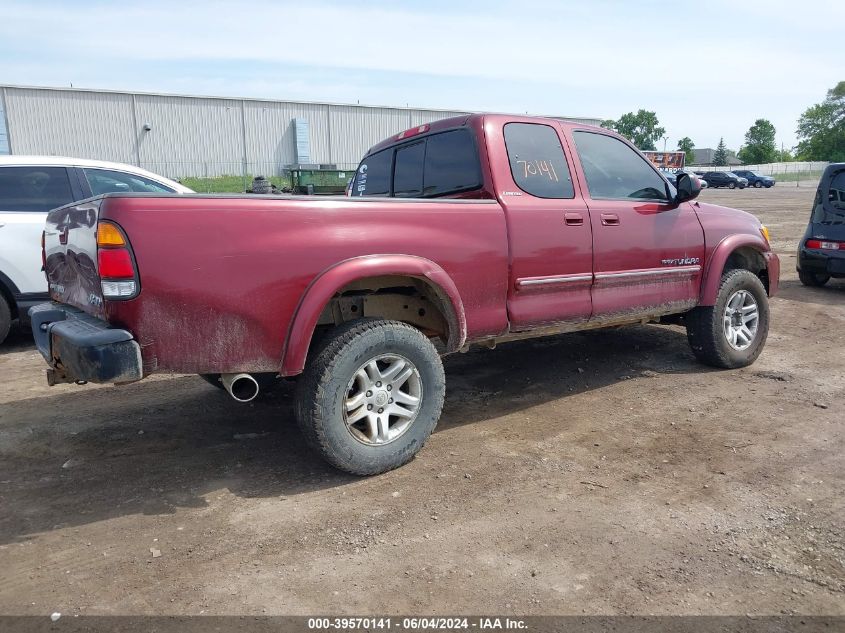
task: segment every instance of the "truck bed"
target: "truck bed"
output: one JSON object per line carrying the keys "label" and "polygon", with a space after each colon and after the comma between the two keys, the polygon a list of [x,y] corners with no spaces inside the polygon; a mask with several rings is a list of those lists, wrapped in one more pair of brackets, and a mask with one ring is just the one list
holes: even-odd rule
{"label": "truck bed", "polygon": [[[280,367],[290,326],[307,290],[324,275],[332,275],[341,264],[360,270],[383,265],[384,256],[400,254],[421,259],[420,278],[440,268],[453,280],[462,302],[471,305],[464,328],[481,338],[507,329],[506,302],[508,272],[506,227],[502,208],[493,200],[363,198],[302,196],[272,198],[240,195],[109,194],[50,212],[47,228],[46,255],[49,262],[62,255],[68,261],[96,259],[94,234],[98,220],[110,220],[128,235],[140,279],[140,295],[128,301],[104,301],[96,296],[99,280],[90,278],[96,271],[75,266],[77,286],[51,282],[51,297],[132,332],[141,347],[145,374],[156,372],[299,372],[300,366]],[[59,236],[68,226],[67,245],[60,245]]]}

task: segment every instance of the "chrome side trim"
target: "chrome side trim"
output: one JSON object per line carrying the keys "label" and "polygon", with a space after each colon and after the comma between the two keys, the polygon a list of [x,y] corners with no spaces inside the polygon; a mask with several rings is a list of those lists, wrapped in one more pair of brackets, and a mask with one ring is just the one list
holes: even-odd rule
{"label": "chrome side trim", "polygon": [[689,266],[685,266],[669,267],[631,271],[607,273],[596,273],[595,278],[599,280],[647,277],[670,275],[693,275],[698,273],[702,270],[700,265],[693,265]]}
{"label": "chrome side trim", "polygon": [[584,274],[562,275],[555,276],[541,277],[521,278],[517,280],[516,284],[518,288],[567,283],[588,282],[592,282],[593,276],[590,272]]}

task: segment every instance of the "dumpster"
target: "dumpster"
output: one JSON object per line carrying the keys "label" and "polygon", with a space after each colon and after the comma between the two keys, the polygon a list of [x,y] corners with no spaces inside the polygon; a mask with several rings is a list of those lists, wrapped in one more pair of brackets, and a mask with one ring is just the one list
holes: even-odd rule
{"label": "dumpster", "polygon": [[335,195],[344,194],[348,180],[352,177],[354,172],[346,170],[328,169],[292,169],[291,174],[291,180],[294,192],[302,194]]}

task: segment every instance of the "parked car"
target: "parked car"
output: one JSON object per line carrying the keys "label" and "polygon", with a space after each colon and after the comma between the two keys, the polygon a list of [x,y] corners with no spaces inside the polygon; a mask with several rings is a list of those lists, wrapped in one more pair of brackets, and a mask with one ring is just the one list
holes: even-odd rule
{"label": "parked car", "polygon": [[731,189],[738,188],[743,189],[748,185],[748,181],[732,172],[718,171],[711,171],[701,173],[701,178],[707,182],[709,186],[717,188],[720,187],[727,187]]}
{"label": "parked car", "polygon": [[845,163],[833,163],[826,168],[819,182],[809,223],[799,247],[797,265],[799,278],[803,285],[817,287],[826,284],[830,278],[845,278]]}
{"label": "parked car", "polygon": [[357,169],[350,197],[292,198],[148,194],[111,194],[51,211],[47,219],[44,250],[52,300],[31,310],[35,340],[48,365],[48,382],[127,383],[158,372],[201,373],[241,402],[255,398],[264,380],[297,376],[296,417],[307,441],[333,466],[360,475],[380,473],[406,463],[419,451],[437,423],[444,400],[445,380],[438,347],[443,354],[518,339],[621,324],[666,321],[685,324],[693,352],[703,363],[728,368],[750,365],[763,350],[769,323],[768,297],[778,289],[779,261],[769,246],[767,230],[752,214],[692,201],[699,193],[696,179],[681,174],[675,190],[629,141],[608,130],[541,118],[477,114],[452,118],[410,129],[372,147]]}
{"label": "parked car", "polygon": [[733,173],[746,179],[749,185],[758,188],[764,187],[769,188],[775,185],[776,180],[772,177],[763,175],[751,170],[733,170]]}
{"label": "parked car", "polygon": [[682,173],[688,173],[692,176],[696,176],[701,189],[708,187],[706,180],[702,179],[700,175],[694,173],[688,172],[661,172],[674,187],[677,183],[677,177]]}
{"label": "parked car", "polygon": [[12,321],[18,318],[25,320],[28,308],[47,299],[47,285],[42,268],[40,249],[41,236],[48,211],[75,201],[111,192],[189,193],[193,191],[180,184],[136,167],[115,163],[59,157],[17,156],[0,156],[0,344],[6,338]]}

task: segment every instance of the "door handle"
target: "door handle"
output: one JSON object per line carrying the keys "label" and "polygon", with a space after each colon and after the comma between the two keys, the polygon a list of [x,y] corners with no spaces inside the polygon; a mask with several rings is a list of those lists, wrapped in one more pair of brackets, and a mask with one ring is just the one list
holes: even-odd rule
{"label": "door handle", "polygon": [[603,213],[600,215],[602,225],[609,226],[617,226],[621,223],[617,214]]}
{"label": "door handle", "polygon": [[579,213],[565,213],[565,221],[566,225],[572,226],[576,226],[583,225],[583,216]]}

